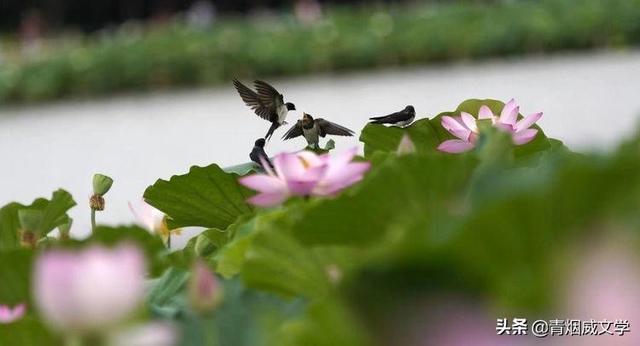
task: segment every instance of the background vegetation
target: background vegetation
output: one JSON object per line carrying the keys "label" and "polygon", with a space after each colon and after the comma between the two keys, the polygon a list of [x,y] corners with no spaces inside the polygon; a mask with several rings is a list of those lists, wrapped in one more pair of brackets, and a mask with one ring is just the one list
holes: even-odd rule
{"label": "background vegetation", "polygon": [[626,47],[640,42],[640,0],[544,0],[540,1],[514,1],[491,3],[437,4],[359,9],[336,8],[328,10],[323,19],[313,24],[301,24],[291,16],[271,17],[250,21],[227,18],[216,21],[210,29],[198,29],[179,23],[151,30],[124,24],[115,33],[49,41],[40,53],[29,59],[10,54],[0,66],[0,102],[40,101],[72,96],[102,95],[126,91],[226,83],[232,78],[274,77],[304,74],[312,72],[332,72],[496,56],[529,54],[600,47]]}

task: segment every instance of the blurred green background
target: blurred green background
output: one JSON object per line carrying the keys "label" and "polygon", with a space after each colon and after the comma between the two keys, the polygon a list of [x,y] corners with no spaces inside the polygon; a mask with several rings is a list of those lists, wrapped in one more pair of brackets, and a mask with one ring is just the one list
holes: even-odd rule
{"label": "blurred green background", "polygon": [[13,30],[6,28],[0,42],[0,102],[25,102],[118,93],[127,91],[224,84],[234,77],[278,77],[312,73],[370,69],[388,66],[412,65],[500,56],[520,55],[595,48],[625,48],[640,42],[640,0],[523,0],[516,1],[360,2],[353,3],[304,1],[282,2],[237,2],[238,9],[226,8],[223,1],[218,12],[215,2],[198,2],[162,10],[150,11],[144,18],[109,18],[109,11],[93,23],[89,17],[79,22],[48,24],[46,15],[26,7],[21,20]]}

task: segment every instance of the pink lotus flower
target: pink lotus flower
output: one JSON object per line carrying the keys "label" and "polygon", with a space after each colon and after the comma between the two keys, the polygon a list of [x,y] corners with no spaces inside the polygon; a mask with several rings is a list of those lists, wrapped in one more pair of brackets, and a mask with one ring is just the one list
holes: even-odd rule
{"label": "pink lotus flower", "polygon": [[582,255],[570,269],[567,281],[567,287],[560,292],[565,295],[558,300],[566,303],[566,310],[563,315],[575,319],[588,321],[592,319],[599,321],[606,320],[616,322],[626,321],[630,323],[630,329],[621,336],[615,330],[615,323],[610,330],[614,335],[583,336],[567,338],[561,346],[588,346],[611,345],[627,346],[640,345],[640,335],[633,329],[640,319],[640,269],[637,252],[626,238],[618,238],[614,237],[603,243],[599,242],[587,247]]}
{"label": "pink lotus flower", "polygon": [[163,240],[165,244],[171,235],[181,235],[181,229],[170,230],[166,221],[165,214],[147,203],[142,199],[136,207],[130,201],[128,204],[131,211],[140,225],[142,227],[153,233],[158,234]]}
{"label": "pink lotus flower", "polygon": [[8,324],[16,321],[20,319],[25,315],[26,311],[26,305],[23,303],[13,306],[15,307],[11,308],[7,305],[0,305],[0,324]]}
{"label": "pink lotus flower", "polygon": [[[485,105],[480,107],[478,115],[478,120],[491,120],[494,127],[502,130],[512,135],[513,142],[517,145],[523,145],[532,141],[538,133],[537,129],[529,128],[536,123],[542,116],[542,112],[532,114],[518,121],[519,107],[513,98],[504,107],[499,117],[493,114],[489,107]],[[442,121],[442,126],[459,139],[449,140],[442,143],[438,146],[438,150],[450,153],[459,153],[468,151],[474,148],[479,132],[475,118],[471,115],[462,111],[460,119],[447,116],[443,116]]]}
{"label": "pink lotus flower", "polygon": [[33,282],[33,292],[36,303],[42,315],[51,326],[58,330],[74,332],[87,332],[96,331],[116,324],[129,316],[139,305],[143,299],[144,289],[145,261],[139,248],[124,244],[112,249],[96,246],[79,251],[55,250],[46,252],[39,257],[35,264]]}
{"label": "pink lotus flower", "polygon": [[479,111],[479,119],[491,119],[494,126],[511,134],[514,142],[517,145],[522,145],[528,143],[534,139],[538,132],[538,130],[529,128],[533,125],[542,117],[543,113],[541,112],[531,114],[518,121],[519,108],[514,99],[511,99],[504,107],[499,117],[495,116],[489,108],[485,105],[482,106]]}
{"label": "pink lotus flower", "polygon": [[476,119],[470,114],[465,112],[461,112],[461,116],[457,117],[443,116],[441,122],[442,125],[445,129],[458,138],[459,139],[447,140],[440,144],[437,149],[444,152],[451,153],[460,153],[468,151],[474,148],[479,135],[479,131],[476,123]]}
{"label": "pink lotus flower", "polygon": [[279,205],[291,196],[334,196],[343,189],[361,180],[365,172],[369,170],[370,166],[369,162],[352,162],[358,148],[354,148],[343,153],[335,155],[324,154],[319,156],[309,151],[304,151],[296,153],[281,153],[273,159],[274,171],[265,164],[266,174],[257,174],[241,178],[240,183],[260,193],[249,199],[249,203],[259,206],[268,207]]}

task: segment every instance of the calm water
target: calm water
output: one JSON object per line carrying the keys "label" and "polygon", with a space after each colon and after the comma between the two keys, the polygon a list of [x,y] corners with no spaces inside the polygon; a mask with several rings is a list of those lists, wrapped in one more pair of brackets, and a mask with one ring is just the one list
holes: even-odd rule
{"label": "calm water", "polygon": [[[125,202],[139,200],[145,188],[157,179],[186,172],[191,165],[206,165],[216,162],[224,166],[246,162],[254,140],[266,132],[269,124],[250,113],[230,85],[221,88],[118,97],[113,99],[52,104],[0,109],[0,155],[2,162],[0,173],[0,205],[15,200],[26,203],[39,196],[47,196],[55,189],[62,187],[70,191],[82,206],[74,208],[71,213],[76,222],[74,234],[85,235],[89,224],[89,214],[85,202],[90,193],[91,177],[95,171],[111,175],[117,181],[108,196],[107,211],[98,215],[101,222],[124,223],[133,221]],[[369,116],[383,115],[413,104],[420,116],[432,116],[442,111],[454,109],[464,98],[517,98],[524,113],[545,111],[541,124],[548,135],[561,139],[574,149],[609,149],[634,130],[640,114],[640,51],[622,53],[601,53],[510,61],[500,61],[374,72],[359,74],[278,80],[272,82],[299,110],[288,119],[291,124],[302,111],[332,120],[355,130],[361,130]],[[278,139],[286,130],[280,129],[266,150],[271,153],[301,148],[301,140],[283,143]],[[357,145],[357,138],[337,140],[338,148]]]}

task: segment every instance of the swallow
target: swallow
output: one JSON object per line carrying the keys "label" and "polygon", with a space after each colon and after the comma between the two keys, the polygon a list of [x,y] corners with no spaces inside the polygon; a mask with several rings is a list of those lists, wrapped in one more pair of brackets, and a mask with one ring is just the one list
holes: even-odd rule
{"label": "swallow", "polygon": [[249,88],[234,78],[233,83],[244,103],[254,111],[256,115],[272,123],[264,139],[269,140],[276,129],[282,125],[286,124],[286,118],[289,111],[296,110],[295,105],[289,102],[285,103],[283,95],[270,85],[264,81],[256,80],[254,84],[256,91]]}
{"label": "swallow", "polygon": [[249,155],[250,159],[254,162],[261,166],[265,170],[267,169],[262,165],[263,159],[272,169],[273,166],[268,156],[264,150],[264,145],[265,147],[266,142],[264,138],[260,138],[256,140],[253,148]]}
{"label": "swallow", "polygon": [[319,137],[325,137],[326,135],[349,136],[353,136],[354,132],[347,128],[321,118],[314,119],[311,115],[304,113],[302,119],[297,121],[296,124],[289,129],[282,138],[286,140],[302,136],[304,137],[310,146],[318,147],[319,141]]}
{"label": "swallow", "polygon": [[407,105],[404,110],[384,116],[370,118],[372,124],[389,124],[394,126],[403,127],[407,127],[412,123],[415,118],[416,113],[414,107],[410,105]]}

